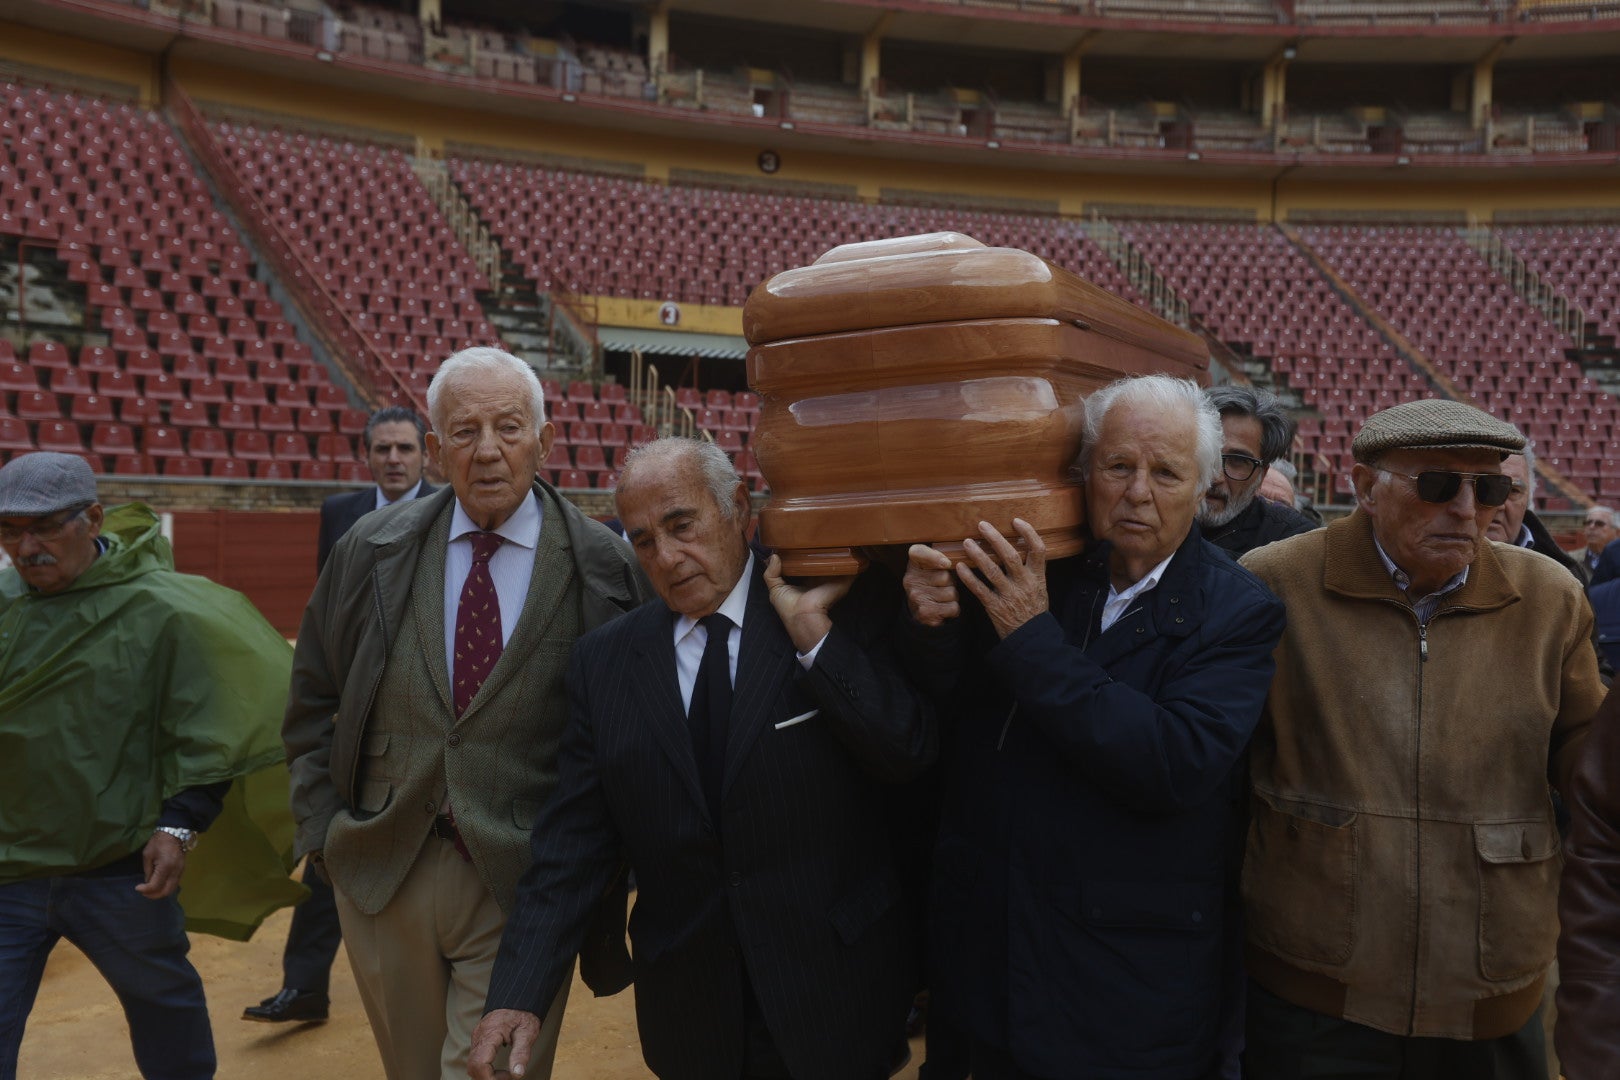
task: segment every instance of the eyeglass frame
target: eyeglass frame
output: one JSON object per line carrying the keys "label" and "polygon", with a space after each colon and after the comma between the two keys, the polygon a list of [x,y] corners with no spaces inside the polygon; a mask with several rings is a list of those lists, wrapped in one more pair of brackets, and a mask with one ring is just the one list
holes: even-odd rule
{"label": "eyeglass frame", "polygon": [[[1495,509],[1505,504],[1513,491],[1513,479],[1505,473],[1480,473],[1457,470],[1424,470],[1418,474],[1407,474],[1382,466],[1376,466],[1377,471],[1414,481],[1414,490],[1419,499],[1432,505],[1445,505],[1457,497],[1465,480],[1472,481],[1473,496],[1477,505]],[[1431,499],[1422,495],[1420,478],[1425,475],[1439,475],[1456,480],[1457,486],[1445,498]],[[1481,482],[1496,477],[1508,481],[1508,487],[1501,500],[1493,503],[1486,501],[1480,489]]]}
{"label": "eyeglass frame", "polygon": [[22,527],[17,527],[0,524],[0,544],[13,545],[21,543],[24,537],[31,536],[41,544],[53,542],[60,538],[67,526],[86,512],[95,503],[88,503],[77,507],[55,512],[66,515],[54,522],[40,523]]}
{"label": "eyeglass frame", "polygon": [[[1229,453],[1222,453],[1221,458],[1221,472],[1226,479],[1238,483],[1246,482],[1254,476],[1255,472],[1266,464],[1262,459],[1251,457],[1245,454]],[[1234,476],[1227,466],[1228,459],[1237,459],[1250,465],[1248,472],[1243,476]]]}

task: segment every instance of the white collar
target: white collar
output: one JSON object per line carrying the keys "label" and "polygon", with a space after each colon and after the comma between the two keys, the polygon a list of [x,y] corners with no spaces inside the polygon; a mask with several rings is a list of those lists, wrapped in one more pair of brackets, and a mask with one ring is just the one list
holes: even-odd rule
{"label": "white collar", "polygon": [[[754,563],[754,556],[751,549],[739,580],[717,610],[719,614],[726,616],[737,629],[742,628]],[[687,636],[698,624],[698,620],[683,614],[676,617],[674,629],[674,640],[677,644]]]}
{"label": "white collar", "polygon": [[380,509],[384,507],[393,505],[398,502],[411,500],[416,497],[422,485],[423,481],[419,479],[418,483],[404,493],[397,499],[389,500],[379,485],[375,487],[375,508]]}
{"label": "white collar", "polygon": [[[541,515],[538,500],[531,491],[515,512],[493,531],[506,541],[529,550],[537,549],[541,526]],[[458,497],[455,501],[453,516],[450,528],[450,540],[454,542],[472,533],[483,531],[464,510]]]}
{"label": "white collar", "polygon": [[1121,601],[1128,603],[1140,595],[1156,587],[1176,552],[1173,552],[1149,571],[1146,575],[1123,590],[1118,590],[1110,583],[1109,602]]}

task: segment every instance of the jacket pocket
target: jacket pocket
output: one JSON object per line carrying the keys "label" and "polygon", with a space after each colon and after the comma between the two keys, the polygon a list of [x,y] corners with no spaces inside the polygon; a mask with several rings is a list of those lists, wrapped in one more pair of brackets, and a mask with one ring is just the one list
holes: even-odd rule
{"label": "jacket pocket", "polygon": [[387,731],[366,730],[360,744],[360,756],[358,764],[358,775],[363,787],[366,780],[384,780],[393,778],[385,765],[385,760],[389,751],[391,742],[391,733]]}
{"label": "jacket pocket", "polygon": [[1480,878],[1479,946],[1481,974],[1490,980],[1507,980],[1536,974],[1547,967],[1553,959],[1558,929],[1556,914],[1557,887],[1562,863],[1558,835],[1552,823],[1544,818],[1479,824],[1473,826]]}
{"label": "jacket pocket", "polygon": [[1280,954],[1320,964],[1341,965],[1349,961],[1355,946],[1358,845],[1356,814],[1335,808],[1283,800],[1257,792],[1248,834],[1242,877],[1248,936],[1257,945]]}
{"label": "jacket pocket", "polygon": [[385,779],[362,778],[356,800],[355,815],[357,819],[363,820],[382,812],[390,802],[393,791],[393,784]]}
{"label": "jacket pocket", "polygon": [[526,833],[532,832],[543,804],[541,800],[520,797],[514,800],[512,806],[512,823]]}

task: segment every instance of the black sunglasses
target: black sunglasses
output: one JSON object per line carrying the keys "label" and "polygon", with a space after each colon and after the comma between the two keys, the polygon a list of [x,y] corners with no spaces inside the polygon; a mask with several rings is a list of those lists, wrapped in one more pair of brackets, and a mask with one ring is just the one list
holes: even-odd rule
{"label": "black sunglasses", "polygon": [[1513,490],[1513,478],[1501,473],[1487,474],[1431,470],[1412,475],[1381,467],[1380,471],[1414,481],[1417,494],[1425,502],[1441,504],[1448,503],[1458,495],[1464,480],[1472,480],[1475,501],[1481,506],[1496,507],[1505,503]]}
{"label": "black sunglasses", "polygon": [[1222,455],[1222,470],[1225,476],[1232,481],[1239,482],[1247,481],[1262,464],[1261,460],[1241,454],[1230,453]]}

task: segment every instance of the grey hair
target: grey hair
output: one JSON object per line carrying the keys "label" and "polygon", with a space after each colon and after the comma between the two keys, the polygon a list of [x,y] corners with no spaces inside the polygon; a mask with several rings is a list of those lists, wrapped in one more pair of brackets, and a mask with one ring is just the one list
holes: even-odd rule
{"label": "grey hair", "polygon": [[[1536,492],[1537,482],[1535,467],[1536,457],[1532,441],[1527,438],[1522,453],[1526,467],[1526,488],[1529,501],[1533,505]],[[1611,513],[1611,523],[1613,518]]]}
{"label": "grey hair", "polygon": [[1088,474],[1092,455],[1106,418],[1115,405],[1122,403],[1143,405],[1156,412],[1183,409],[1192,414],[1197,436],[1196,456],[1200,475],[1198,479],[1199,491],[1207,490],[1221,469],[1221,455],[1224,435],[1219,412],[1194,381],[1162,375],[1124,377],[1096,391],[1084,398],[1085,432],[1078,464],[1082,477]]}
{"label": "grey hair", "polygon": [[1252,417],[1261,425],[1261,456],[1264,467],[1286,456],[1294,441],[1297,425],[1274,394],[1251,386],[1235,384],[1226,384],[1205,389],[1204,394],[1224,418],[1229,415]]}
{"label": "grey hair", "polygon": [[635,471],[644,464],[668,463],[683,459],[695,460],[704,480],[723,516],[730,521],[737,515],[733,497],[737,485],[742,482],[726,452],[713,442],[682,436],[667,436],[634,448],[624,458],[620,470],[617,490],[622,490]]}
{"label": "grey hair", "polygon": [[444,388],[452,380],[466,375],[507,373],[516,374],[526,382],[529,391],[531,411],[537,433],[546,422],[544,390],[532,366],[520,358],[500,349],[491,347],[474,347],[459,351],[444,360],[430,382],[427,392],[427,404],[434,431],[442,438],[444,434],[440,405]]}
{"label": "grey hair", "polygon": [[1607,517],[1611,527],[1615,524],[1616,511],[1612,508],[1604,505],[1594,505],[1585,512],[1589,515],[1595,512],[1600,513]]}

